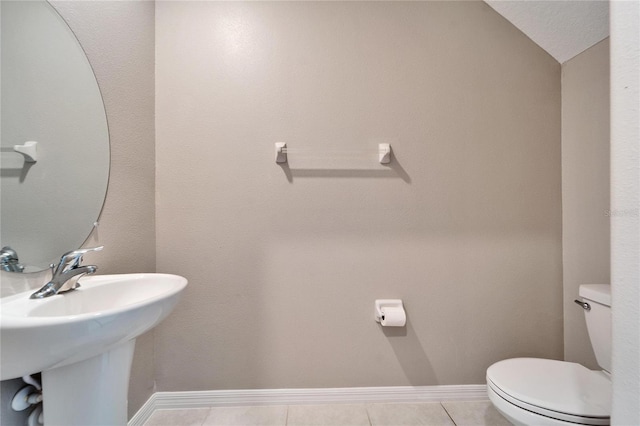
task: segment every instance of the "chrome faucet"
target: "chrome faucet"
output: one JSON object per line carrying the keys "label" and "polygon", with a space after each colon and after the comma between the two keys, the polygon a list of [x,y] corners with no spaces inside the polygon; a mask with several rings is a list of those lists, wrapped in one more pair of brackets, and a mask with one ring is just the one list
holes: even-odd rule
{"label": "chrome faucet", "polygon": [[50,281],[37,291],[30,296],[31,299],[36,299],[43,298],[75,289],[79,287],[78,280],[83,274],[92,274],[97,270],[97,266],[93,265],[80,266],[84,254],[91,251],[99,251],[103,249],[103,246],[100,247],[81,249],[65,253],[61,258],[57,266],[53,264],[50,265],[52,272],[52,277]]}
{"label": "chrome faucet", "polygon": [[19,264],[18,253],[10,247],[5,245],[0,251],[0,268],[5,271],[10,272],[24,272],[24,265]]}

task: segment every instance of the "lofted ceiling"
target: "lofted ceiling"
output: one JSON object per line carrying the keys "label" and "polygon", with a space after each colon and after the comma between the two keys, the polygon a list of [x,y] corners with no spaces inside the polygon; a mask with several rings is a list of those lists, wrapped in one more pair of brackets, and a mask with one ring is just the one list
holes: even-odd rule
{"label": "lofted ceiling", "polygon": [[609,36],[609,4],[607,0],[483,0],[490,6],[551,55],[559,62],[563,63]]}

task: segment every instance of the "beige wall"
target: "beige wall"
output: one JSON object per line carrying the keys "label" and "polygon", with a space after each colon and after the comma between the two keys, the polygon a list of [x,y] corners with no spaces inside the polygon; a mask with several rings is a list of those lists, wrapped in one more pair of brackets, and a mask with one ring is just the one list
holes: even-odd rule
{"label": "beige wall", "polygon": [[[486,366],[498,360],[514,356],[563,357],[562,255],[561,244],[560,65],[482,2],[276,2],[156,2],[156,172],[157,270],[185,275],[191,281],[180,306],[155,332],[157,390],[459,384],[483,383]],[[373,320],[374,298],[404,298],[409,319],[407,329],[383,330]],[[374,149],[379,141],[392,142],[395,160],[387,169],[366,155],[339,160],[324,151]],[[308,156],[291,154],[289,168],[273,163],[275,141],[316,151]]]}
{"label": "beige wall", "polygon": [[597,365],[587,332],[583,311],[573,302],[578,296],[578,285],[592,283],[610,283],[609,158],[609,44],[608,38],[562,65],[562,160],[563,246],[564,316],[564,341],[565,359],[595,369]]}
{"label": "beige wall", "polygon": [[[125,1],[57,2],[53,4],[69,24],[85,50],[96,75],[104,99],[110,132],[111,154],[110,178],[105,205],[100,218],[99,237],[90,242],[103,244],[105,249],[91,258],[87,255],[85,260],[99,265],[101,273],[153,272],[155,268],[155,197],[154,62],[154,6],[152,2]],[[137,341],[129,393],[129,412],[134,414],[153,392],[153,337],[150,333],[140,337]]]}

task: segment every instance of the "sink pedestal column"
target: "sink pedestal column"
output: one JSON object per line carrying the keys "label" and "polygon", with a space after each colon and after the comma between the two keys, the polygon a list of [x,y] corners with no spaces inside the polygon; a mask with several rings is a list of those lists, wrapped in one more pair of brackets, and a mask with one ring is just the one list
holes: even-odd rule
{"label": "sink pedestal column", "polygon": [[107,352],[80,362],[42,372],[44,426],[89,426],[96,425],[125,426],[127,422],[127,398],[130,374],[135,344],[135,338]]}

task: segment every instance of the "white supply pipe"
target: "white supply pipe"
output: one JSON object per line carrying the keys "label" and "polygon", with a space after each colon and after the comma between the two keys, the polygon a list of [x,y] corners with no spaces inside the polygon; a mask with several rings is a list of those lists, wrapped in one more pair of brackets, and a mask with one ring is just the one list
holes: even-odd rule
{"label": "white supply pipe", "polygon": [[41,391],[36,393],[33,393],[28,396],[26,400],[30,405],[38,404],[38,403],[42,402],[43,398]]}
{"label": "white supply pipe", "polygon": [[43,390],[42,389],[41,384],[35,379],[30,375],[26,375],[22,377],[22,380],[26,383],[33,386],[39,391]]}

